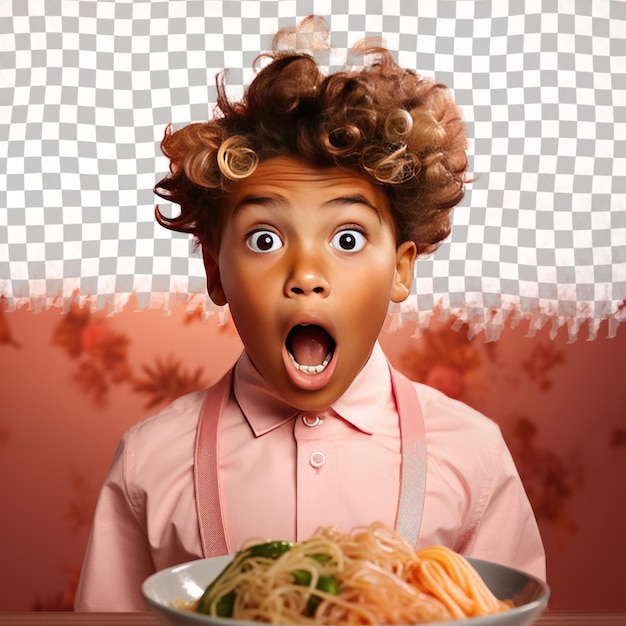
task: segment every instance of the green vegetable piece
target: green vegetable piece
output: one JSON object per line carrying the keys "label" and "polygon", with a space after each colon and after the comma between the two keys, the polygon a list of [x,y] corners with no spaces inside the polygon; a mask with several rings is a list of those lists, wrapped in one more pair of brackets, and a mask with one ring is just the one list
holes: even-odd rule
{"label": "green vegetable piece", "polygon": [[316,561],[322,564],[326,563],[331,559],[330,555],[326,554],[314,554],[310,556]]}
{"label": "green vegetable piece", "polygon": [[211,612],[210,608],[212,597],[211,599],[211,594],[214,587],[217,581],[223,574],[225,569],[206,589],[198,601],[197,612],[205,614],[210,614]]}
{"label": "green vegetable piece", "polygon": [[316,611],[322,600],[320,596],[313,595],[309,599],[307,604],[307,608],[306,613],[308,617],[314,617]]}
{"label": "green vegetable piece", "polygon": [[[339,595],[339,582],[335,576],[320,576],[315,588],[333,595]],[[305,570],[294,570],[293,574],[296,584],[305,586],[309,586],[311,582],[311,575],[309,571]],[[321,596],[312,595],[308,600],[306,612],[308,617],[313,617],[318,607],[322,600]]]}
{"label": "green vegetable piece", "polygon": [[236,595],[234,590],[221,597],[218,601],[216,605],[216,614],[221,617],[232,617]]}
{"label": "green vegetable piece", "polygon": [[[276,559],[293,547],[291,543],[283,541],[272,541],[266,543],[254,545],[241,552],[237,553],[236,558],[243,555],[243,559],[240,563],[241,569],[245,568],[245,560],[252,557],[260,557]],[[213,590],[217,583],[232,566],[231,562],[212,582],[206,589],[200,598],[198,604],[197,612],[207,614],[211,613],[211,605],[214,599],[212,595]],[[216,612],[219,617],[230,617],[232,615],[236,594],[234,590],[217,599]]]}
{"label": "green vegetable piece", "polygon": [[292,545],[291,543],[284,541],[274,541],[255,545],[248,548],[247,551],[250,557],[262,557],[276,559],[286,552],[291,549]]}
{"label": "green vegetable piece", "polygon": [[293,574],[295,580],[295,584],[299,585],[306,586],[310,585],[311,579],[311,575],[309,571],[305,570],[299,570],[294,570]]}
{"label": "green vegetable piece", "polygon": [[[295,580],[295,584],[306,586],[310,585],[311,581],[311,575],[309,571],[305,570],[295,570],[293,573]],[[314,554],[309,556],[311,558],[319,563],[324,564],[330,560],[330,556],[326,554]],[[320,588],[319,586],[316,588]]]}
{"label": "green vegetable piece", "polygon": [[319,578],[316,588],[327,593],[334,595],[339,595],[339,582],[335,576],[324,576]]}

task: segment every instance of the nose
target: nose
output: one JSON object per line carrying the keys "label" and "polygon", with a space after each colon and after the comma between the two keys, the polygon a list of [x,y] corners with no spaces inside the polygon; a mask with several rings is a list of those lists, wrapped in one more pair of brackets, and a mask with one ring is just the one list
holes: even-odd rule
{"label": "nose", "polygon": [[294,257],[292,266],[285,285],[285,296],[290,297],[304,295],[306,296],[314,294],[322,296],[327,296],[330,291],[330,287],[321,263],[319,259],[319,255],[314,252],[306,253],[300,251]]}

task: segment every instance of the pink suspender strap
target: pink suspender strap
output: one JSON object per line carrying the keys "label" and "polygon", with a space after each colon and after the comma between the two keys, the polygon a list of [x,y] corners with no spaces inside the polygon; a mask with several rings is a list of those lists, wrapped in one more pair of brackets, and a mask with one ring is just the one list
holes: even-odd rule
{"label": "pink suspender strap", "polygon": [[424,420],[418,397],[412,382],[404,376],[390,367],[392,384],[400,421],[402,452],[399,505],[396,520],[396,529],[410,545],[416,546],[421,523],[426,487],[427,453]]}
{"label": "pink suspender strap", "polygon": [[194,468],[195,498],[203,553],[205,557],[221,556],[228,553],[219,496],[218,459],[219,450],[217,432],[219,419],[229,399],[232,383],[232,369],[221,380],[208,390],[202,407],[196,434]]}
{"label": "pink suspender strap", "polygon": [[[229,399],[232,385],[232,372],[228,372],[218,383],[208,390],[202,407],[196,436],[194,466],[195,498],[203,553],[206,558],[228,554],[219,494],[218,460],[219,450],[217,433],[219,419]],[[425,493],[426,473],[426,445],[423,415],[413,384],[401,374],[390,367],[392,386],[400,419],[400,427],[402,435],[402,454],[400,492],[396,524],[396,528],[409,544],[415,547],[420,527]]]}

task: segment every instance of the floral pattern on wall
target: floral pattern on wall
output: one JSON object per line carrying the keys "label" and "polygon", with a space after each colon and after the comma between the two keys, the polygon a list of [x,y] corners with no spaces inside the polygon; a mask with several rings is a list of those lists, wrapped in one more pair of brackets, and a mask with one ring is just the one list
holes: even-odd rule
{"label": "floral pattern on wall", "polygon": [[[203,388],[208,384],[200,367],[191,372],[185,368],[180,358],[170,355],[141,366],[141,374],[135,376],[129,363],[129,350],[132,342],[128,336],[113,329],[111,318],[98,313],[92,313],[88,306],[80,307],[74,303],[68,313],[62,316],[56,327],[52,340],[53,345],[60,347],[69,357],[76,361],[74,383],[97,405],[104,405],[114,385],[127,384],[132,391],[147,397],[145,407],[151,409],[162,406],[187,393]],[[197,313],[188,314],[187,324],[197,318]]]}
{"label": "floral pattern on wall", "polygon": [[467,324],[460,324],[451,316],[447,322],[434,323],[411,342],[409,349],[402,353],[399,366],[405,375],[415,381],[424,383],[437,389],[452,398],[460,400],[472,405],[478,396],[483,392],[482,373],[484,345],[476,338],[469,338]]}
{"label": "floral pattern on wall", "polygon": [[558,366],[564,362],[564,355],[563,351],[557,348],[551,343],[538,343],[534,347],[529,358],[521,362],[522,371],[526,373],[528,380],[538,385],[540,390],[545,391],[552,387],[552,381],[550,375],[554,367]]}
{"label": "floral pattern on wall", "polygon": [[130,340],[127,336],[112,329],[108,318],[101,315],[94,315],[87,306],[81,308],[75,302],[66,314],[61,316],[52,338],[52,344],[62,349],[76,363],[74,382],[97,406],[105,403],[112,385],[126,382],[131,378],[127,355]]}
{"label": "floral pattern on wall", "polygon": [[566,460],[552,450],[540,445],[537,440],[538,428],[535,422],[527,416],[520,416],[513,417],[512,423],[505,435],[507,442],[521,474],[531,504],[538,519],[547,521],[562,530],[575,531],[576,525],[568,508],[568,503],[575,490],[579,486],[582,479],[582,469],[576,459]]}

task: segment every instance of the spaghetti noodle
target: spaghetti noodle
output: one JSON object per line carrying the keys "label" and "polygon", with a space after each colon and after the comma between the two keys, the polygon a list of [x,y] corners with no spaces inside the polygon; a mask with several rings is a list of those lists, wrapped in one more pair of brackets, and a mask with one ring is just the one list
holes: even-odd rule
{"label": "spaghetti noodle", "polygon": [[333,528],[322,528],[314,537],[298,543],[274,542],[252,546],[242,550],[210,586],[196,605],[195,610],[217,616],[229,616],[238,620],[283,624],[416,624],[492,614],[508,609],[513,603],[496,598],[467,560],[448,548],[437,546],[414,550],[398,533],[378,522],[350,534],[344,534]]}

